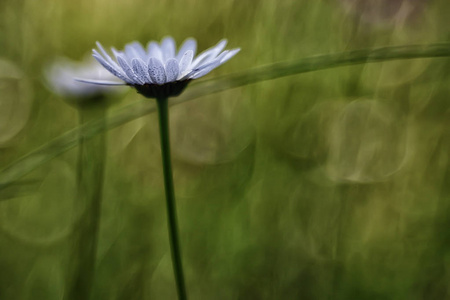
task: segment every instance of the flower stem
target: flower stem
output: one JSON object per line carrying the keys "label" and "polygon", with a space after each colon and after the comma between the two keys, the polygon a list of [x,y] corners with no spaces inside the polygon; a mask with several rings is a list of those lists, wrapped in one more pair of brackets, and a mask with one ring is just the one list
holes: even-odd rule
{"label": "flower stem", "polygon": [[171,162],[169,128],[168,98],[157,98],[159,119],[161,148],[163,167],[166,202],[169,235],[171,250],[172,262],[177,289],[178,297],[181,300],[186,300],[187,298],[182,265],[181,252],[179,242],[177,222],[177,218],[175,198]]}
{"label": "flower stem", "polygon": [[[71,259],[72,280],[68,299],[73,300],[90,299],[95,276],[96,258],[99,230],[101,210],[101,205],[104,175],[104,167],[106,147],[106,141],[105,134],[103,133],[91,139],[87,139],[82,135],[79,136],[79,144],[77,174],[77,211],[82,211],[75,224],[72,238],[70,241],[72,254]],[[102,99],[93,99],[91,105],[82,106],[78,107],[80,124],[86,124],[95,120],[104,120],[106,113],[106,106]]]}

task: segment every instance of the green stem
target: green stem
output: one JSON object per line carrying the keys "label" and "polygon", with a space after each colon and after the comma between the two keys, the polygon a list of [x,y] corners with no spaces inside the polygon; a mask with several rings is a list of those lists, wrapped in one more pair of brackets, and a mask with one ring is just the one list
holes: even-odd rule
{"label": "green stem", "polygon": [[[105,134],[100,134],[93,138],[87,138],[81,134],[79,138],[79,143],[77,179],[77,208],[81,213],[75,224],[75,228],[71,242],[70,240],[72,255],[70,256],[73,276],[68,296],[69,300],[85,300],[90,298],[95,275],[96,258],[101,212],[101,205],[103,185],[106,144]],[[94,120],[104,120],[106,112],[106,106],[101,99],[92,99],[98,102],[91,105],[79,107],[79,116],[81,125]]]}
{"label": "green stem", "polygon": [[176,284],[179,299],[183,300],[187,299],[185,284],[184,279],[180,247],[179,242],[177,222],[177,218],[175,198],[171,162],[169,128],[168,99],[166,98],[157,99],[159,119],[161,148],[163,167],[165,191],[166,195],[166,203],[168,223],[169,235],[171,249],[172,261]]}

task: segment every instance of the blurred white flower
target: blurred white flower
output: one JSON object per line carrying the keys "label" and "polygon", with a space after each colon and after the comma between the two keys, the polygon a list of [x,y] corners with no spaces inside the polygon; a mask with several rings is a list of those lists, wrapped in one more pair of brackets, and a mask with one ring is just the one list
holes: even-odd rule
{"label": "blurred white flower", "polygon": [[[139,42],[133,42],[126,45],[124,51],[119,51],[114,48],[111,48],[115,58],[114,60],[105,50],[100,43],[97,42],[97,46],[100,52],[93,50],[93,57],[110,72],[128,85],[135,87],[137,91],[147,97],[154,98],[175,96],[179,95],[189,82],[189,81],[203,76],[227,61],[240,51],[240,49],[227,50],[223,51],[227,43],[225,39],[220,41],[217,45],[203,52],[195,57],[197,45],[196,40],[191,38],[185,40],[177,52],[175,41],[172,37],[167,37],[162,40],[160,44],[154,41],[150,41],[145,49]],[[80,76],[80,81],[83,82],[101,85],[110,84],[104,80],[99,81],[86,79]]]}
{"label": "blurred white flower", "polygon": [[[95,96],[118,91],[114,89],[99,85],[94,85],[78,81],[74,78],[85,78],[98,79],[115,80],[116,78],[95,61],[92,57],[88,56],[80,62],[70,60],[66,58],[60,58],[56,60],[47,67],[45,71],[45,76],[50,87],[56,94],[66,97],[72,97],[83,98]],[[122,83],[117,81],[115,85],[122,85]]]}

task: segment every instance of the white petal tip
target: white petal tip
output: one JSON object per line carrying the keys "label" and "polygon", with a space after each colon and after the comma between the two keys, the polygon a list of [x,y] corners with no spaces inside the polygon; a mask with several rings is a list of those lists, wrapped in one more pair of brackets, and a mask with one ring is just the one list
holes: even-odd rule
{"label": "white petal tip", "polygon": [[115,86],[122,86],[127,84],[123,82],[118,82],[102,80],[85,79],[81,78],[74,78],[74,80],[80,82],[90,84],[102,85]]}

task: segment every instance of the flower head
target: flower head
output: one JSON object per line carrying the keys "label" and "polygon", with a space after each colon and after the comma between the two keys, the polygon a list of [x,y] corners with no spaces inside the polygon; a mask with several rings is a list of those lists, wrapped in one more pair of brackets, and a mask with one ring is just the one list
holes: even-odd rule
{"label": "flower head", "polygon": [[[86,98],[93,97],[116,91],[104,86],[88,84],[76,80],[73,78],[87,78],[113,80],[116,78],[108,72],[102,67],[91,57],[87,55],[82,62],[70,60],[66,58],[60,58],[48,65],[44,72],[46,78],[50,88],[57,94],[64,97],[81,98]],[[121,84],[120,82],[116,83],[117,84]]]}
{"label": "flower head", "polygon": [[[149,98],[163,98],[179,95],[191,80],[204,76],[214,69],[227,61],[235,55],[240,49],[227,50],[223,51],[227,43],[227,40],[222,40],[215,46],[203,52],[195,57],[197,45],[196,40],[191,38],[185,40],[177,52],[174,39],[171,37],[167,37],[162,40],[160,44],[154,41],[150,41],[145,48],[138,42],[133,42],[126,45],[124,51],[119,51],[111,47],[114,59],[108,54],[99,42],[97,42],[98,52],[95,48],[92,55],[103,67],[127,84],[136,88],[138,92]],[[80,81],[96,84],[109,84],[109,82],[93,80],[81,79]]]}

